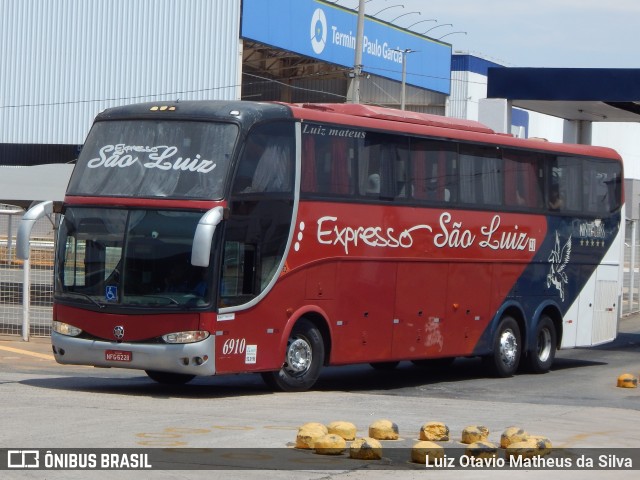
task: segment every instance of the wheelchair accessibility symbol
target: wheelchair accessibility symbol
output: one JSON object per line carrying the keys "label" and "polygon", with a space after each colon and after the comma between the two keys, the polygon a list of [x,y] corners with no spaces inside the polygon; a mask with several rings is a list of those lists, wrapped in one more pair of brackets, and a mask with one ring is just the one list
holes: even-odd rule
{"label": "wheelchair accessibility symbol", "polygon": [[107,301],[117,301],[117,286],[110,285],[106,285],[105,297]]}

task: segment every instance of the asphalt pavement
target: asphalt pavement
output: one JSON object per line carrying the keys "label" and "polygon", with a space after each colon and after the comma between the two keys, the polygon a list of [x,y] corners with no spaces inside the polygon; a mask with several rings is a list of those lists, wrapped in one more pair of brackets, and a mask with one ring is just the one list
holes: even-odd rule
{"label": "asphalt pavement", "polygon": [[[160,448],[167,452],[186,447],[190,451],[227,452],[226,462],[251,460],[273,470],[226,472],[225,478],[278,478],[341,479],[424,478],[426,467],[408,461],[407,453],[417,441],[419,429],[427,420],[447,423],[452,437],[443,447],[461,447],[460,434],[466,426],[485,425],[490,431],[489,440],[499,444],[501,432],[511,426],[519,426],[531,433],[547,437],[576,463],[582,453],[595,451],[613,462],[633,456],[634,466],[598,469],[552,469],[556,478],[635,478],[640,468],[640,390],[616,388],[616,375],[624,373],[640,374],[640,314],[622,318],[617,341],[599,348],[559,351],[558,368],[546,375],[519,375],[511,379],[492,379],[459,373],[476,365],[472,361],[455,363],[450,374],[424,378],[410,365],[384,375],[364,366],[328,368],[315,390],[301,393],[270,393],[257,376],[244,375],[201,380],[182,388],[155,385],[142,372],[56,365],[48,338],[33,338],[29,343],[12,336],[0,337],[0,394],[4,415],[0,436],[0,448]],[[293,448],[298,427],[307,422],[351,421],[358,427],[358,436],[367,436],[370,423],[385,417],[398,425],[400,440],[383,442],[384,460],[375,464],[350,460],[347,454],[329,458]],[[440,478],[539,478],[546,473],[535,469],[481,471],[468,468],[428,472]],[[220,478],[220,471],[176,472],[170,470],[159,472],[114,472],[115,478]],[[107,472],[50,471],[0,473],[1,478],[88,478],[107,478]],[[283,457],[272,452],[285,452],[293,467],[277,468]]]}

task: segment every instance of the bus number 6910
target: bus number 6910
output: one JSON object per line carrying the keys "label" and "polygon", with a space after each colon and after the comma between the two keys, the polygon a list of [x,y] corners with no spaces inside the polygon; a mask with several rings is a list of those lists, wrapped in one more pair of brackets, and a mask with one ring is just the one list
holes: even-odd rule
{"label": "bus number 6910", "polygon": [[225,355],[238,354],[242,354],[245,352],[246,342],[246,338],[236,339],[227,339],[224,343],[222,349],[222,353]]}

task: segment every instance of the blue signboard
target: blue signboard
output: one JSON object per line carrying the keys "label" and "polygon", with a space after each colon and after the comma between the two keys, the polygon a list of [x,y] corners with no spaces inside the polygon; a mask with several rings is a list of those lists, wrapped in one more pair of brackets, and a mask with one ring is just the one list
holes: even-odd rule
{"label": "blue signboard", "polygon": [[[317,0],[244,0],[242,18],[242,37],[310,57],[349,68],[354,67],[357,24],[357,12],[345,9]],[[451,46],[365,16],[364,26],[362,61],[364,72],[400,81],[402,77],[402,51],[412,51],[406,57],[406,83],[445,94],[450,94]]]}

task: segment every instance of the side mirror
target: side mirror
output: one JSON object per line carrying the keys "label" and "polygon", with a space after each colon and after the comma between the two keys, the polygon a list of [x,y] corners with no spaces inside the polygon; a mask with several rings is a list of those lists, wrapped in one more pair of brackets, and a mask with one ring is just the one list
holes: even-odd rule
{"label": "side mirror", "polygon": [[224,209],[220,205],[211,209],[204,214],[199,221],[194,236],[192,249],[191,262],[192,266],[204,267],[208,267],[211,251],[211,246],[216,227],[222,220],[224,216]]}
{"label": "side mirror", "polygon": [[36,222],[36,221],[45,216],[53,213],[53,201],[46,201],[37,204],[30,208],[23,216],[18,229],[16,243],[16,255],[19,259],[28,260],[30,253],[30,236],[32,229]]}

